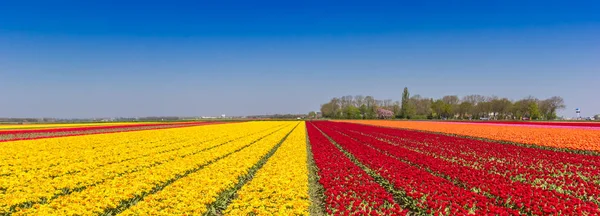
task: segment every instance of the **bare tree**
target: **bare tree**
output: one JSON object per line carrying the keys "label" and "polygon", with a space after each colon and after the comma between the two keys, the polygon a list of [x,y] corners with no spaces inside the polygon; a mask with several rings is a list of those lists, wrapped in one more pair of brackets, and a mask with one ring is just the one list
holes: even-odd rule
{"label": "bare tree", "polygon": [[393,105],[393,100],[389,99],[387,99],[383,101],[383,107],[385,107],[387,109],[391,108]]}
{"label": "bare tree", "polygon": [[463,97],[462,101],[465,101],[470,103],[474,105],[475,106],[482,102],[484,102],[488,100],[489,99],[485,96],[481,95],[468,95]]}
{"label": "bare tree", "polygon": [[368,119],[372,119],[377,117],[376,108],[377,108],[376,101],[373,96],[366,96],[365,99],[365,103],[366,107],[364,115],[364,118]]}
{"label": "bare tree", "polygon": [[432,106],[430,98],[424,98],[417,94],[417,95],[412,96],[409,100],[409,104],[414,107],[416,115],[422,116],[426,116],[430,115],[432,111],[431,106]]}
{"label": "bare tree", "polygon": [[356,95],[354,98],[356,108],[357,107],[359,107],[363,105],[364,103],[365,105],[365,97],[361,95]]}
{"label": "bare tree", "polygon": [[341,100],[341,108],[344,109],[351,105],[353,105],[353,97],[349,95],[347,96],[345,96],[341,97],[340,102]]}
{"label": "bare tree", "polygon": [[366,96],[365,99],[365,106],[366,104],[367,108],[370,108],[376,105],[375,103],[376,103],[374,98],[371,96]]}

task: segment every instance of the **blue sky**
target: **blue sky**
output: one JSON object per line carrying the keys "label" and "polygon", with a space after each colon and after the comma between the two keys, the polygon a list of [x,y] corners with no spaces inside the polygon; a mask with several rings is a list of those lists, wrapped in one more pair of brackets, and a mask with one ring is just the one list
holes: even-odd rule
{"label": "blue sky", "polygon": [[98,117],[172,115],[241,115],[279,113],[307,113],[335,96],[352,95],[372,95],[378,98],[399,100],[403,86],[408,86],[412,93],[428,97],[439,97],[450,94],[466,95],[471,94],[495,95],[518,99],[531,95],[542,98],[558,95],[565,99],[568,108],[560,114],[573,117],[575,107],[581,107],[583,116],[600,113],[600,101],[596,97],[600,87],[600,1],[397,1],[164,1],[0,1],[0,91],[3,95],[0,105],[0,117]]}

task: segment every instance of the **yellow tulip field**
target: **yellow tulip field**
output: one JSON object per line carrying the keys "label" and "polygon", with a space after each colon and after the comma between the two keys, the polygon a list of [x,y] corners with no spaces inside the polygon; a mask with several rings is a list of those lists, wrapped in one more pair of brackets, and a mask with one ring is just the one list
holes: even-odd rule
{"label": "yellow tulip field", "polygon": [[[302,214],[308,207],[305,127],[303,122],[247,122],[131,132],[62,137],[47,139],[25,140],[1,143],[0,156],[2,180],[0,184],[0,214],[11,215],[155,215],[191,214],[198,215],[227,211],[236,214],[249,211],[245,206],[234,203],[254,204],[245,200],[263,197],[259,190],[263,187],[269,188],[279,198],[272,200],[273,209],[263,211],[279,212],[281,206],[289,206],[289,212]],[[234,197],[226,194],[249,180],[249,172],[257,173],[255,179],[243,187],[238,196]],[[230,202],[233,198],[232,209],[219,209],[222,202]],[[298,169],[284,175],[288,165]],[[295,160],[285,160],[293,153]]]}

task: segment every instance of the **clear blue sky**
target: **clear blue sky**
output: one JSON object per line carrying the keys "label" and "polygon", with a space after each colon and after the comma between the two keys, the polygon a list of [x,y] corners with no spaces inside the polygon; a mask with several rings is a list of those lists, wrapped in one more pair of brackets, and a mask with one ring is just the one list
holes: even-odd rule
{"label": "clear blue sky", "polygon": [[564,97],[568,109],[560,114],[574,117],[574,107],[580,107],[584,116],[600,113],[600,1],[386,1],[382,2],[366,1],[164,1],[41,1],[3,0],[0,6],[0,117],[98,117],[172,115],[241,115],[275,113],[307,113],[335,96],[352,95],[372,95],[380,99],[400,100],[402,88],[407,85],[412,93],[428,97],[439,97],[449,94],[472,94],[495,95],[518,99],[531,95],[542,98],[558,95]]}

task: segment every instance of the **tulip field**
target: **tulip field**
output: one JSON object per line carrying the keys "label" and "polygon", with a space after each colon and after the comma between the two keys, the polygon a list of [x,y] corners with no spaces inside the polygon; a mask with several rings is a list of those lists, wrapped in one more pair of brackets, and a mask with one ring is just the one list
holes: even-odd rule
{"label": "tulip field", "polygon": [[214,124],[220,122],[186,122],[184,123],[145,123],[141,124],[127,123],[103,124],[73,124],[51,125],[24,125],[4,126],[0,126],[0,142],[5,141],[23,140],[58,137],[65,136],[70,136],[91,134],[108,133],[143,130],[182,127],[209,124]]}
{"label": "tulip field", "polygon": [[369,121],[346,121],[378,126],[382,126],[425,131],[467,136],[482,138],[493,140],[506,141],[527,144],[531,144],[543,147],[562,148],[566,149],[600,151],[600,123],[552,123],[548,122],[530,123],[525,124],[517,122],[503,123],[479,123],[441,122],[419,121],[388,121],[373,120]]}
{"label": "tulip field", "polygon": [[435,122],[362,120],[358,121],[271,121],[110,124],[81,124],[26,126],[8,125],[0,126],[0,215],[600,215],[600,125],[591,123]]}

